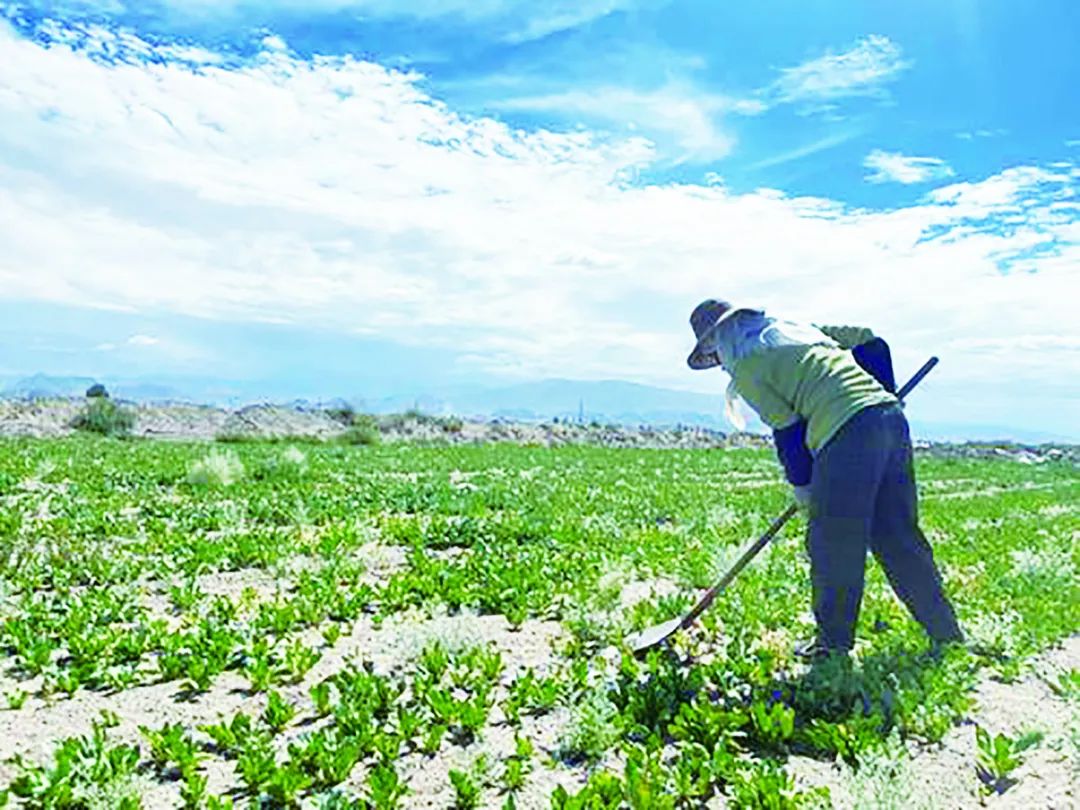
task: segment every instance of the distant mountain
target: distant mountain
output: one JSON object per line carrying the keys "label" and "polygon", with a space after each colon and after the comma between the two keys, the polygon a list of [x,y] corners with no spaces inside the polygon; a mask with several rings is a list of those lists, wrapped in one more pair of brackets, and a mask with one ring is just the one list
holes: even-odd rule
{"label": "distant mountain", "polygon": [[72,376],[54,376],[42,374],[35,374],[30,376],[17,379],[3,389],[3,394],[8,397],[39,398],[80,396],[84,395],[87,389],[99,380],[90,377]]}
{"label": "distant mountain", "polygon": [[491,417],[522,421],[579,420],[623,424],[647,424],[662,426],[680,424],[704,426],[729,431],[733,428],[722,416],[722,401],[718,396],[659,388],[621,381],[578,381],[554,379],[499,387],[456,387],[434,394],[417,397],[388,397],[373,399],[352,399],[353,407],[375,413],[391,413],[413,408],[432,414],[453,414],[465,417]]}
{"label": "distant mountain", "polygon": [[[188,402],[231,407],[264,402],[325,407],[347,403],[357,411],[384,414],[416,409],[428,414],[538,422],[552,419],[661,427],[678,425],[699,426],[730,432],[734,429],[723,415],[723,396],[660,388],[617,380],[585,381],[554,379],[498,386],[458,385],[422,393],[394,394],[376,389],[359,393],[335,390],[334,380],[323,381],[307,390],[282,381],[232,381],[198,377],[147,379],[94,379],[89,377],[37,374],[12,380],[0,393],[9,397],[82,396],[91,384],[101,381],[115,398],[144,402]],[[912,434],[918,438],[939,441],[1008,440],[1031,444],[1076,442],[1080,436],[1066,436],[1047,431],[992,424],[924,421],[912,418]],[[766,432],[762,424],[753,418],[747,428],[752,432]]]}
{"label": "distant mountain", "polygon": [[1048,443],[1071,444],[1076,443],[1080,437],[1063,435],[1047,431],[1033,430],[1001,425],[972,423],[928,422],[912,419],[911,424],[912,433],[915,437],[927,440],[948,442],[983,441],[1012,441],[1024,444],[1043,444]]}

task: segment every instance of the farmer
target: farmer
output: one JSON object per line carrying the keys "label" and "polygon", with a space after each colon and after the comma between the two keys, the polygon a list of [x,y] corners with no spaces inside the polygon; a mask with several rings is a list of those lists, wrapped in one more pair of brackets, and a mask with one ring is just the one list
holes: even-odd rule
{"label": "farmer", "polygon": [[819,327],[794,323],[766,315],[762,309],[738,308],[723,300],[705,300],[694,309],[690,319],[697,341],[687,363],[694,370],[722,367],[731,377],[727,399],[730,414],[737,397],[747,402],[773,431],[777,452],[798,503],[808,514],[807,546],[810,558],[817,637],[796,648],[799,656],[813,659],[851,651],[863,591],[866,549],[874,551],[893,588],[936,646],[963,639],[928,543],[918,525],[913,456],[908,424],[897,397],[888,345],[868,329],[852,327]]}

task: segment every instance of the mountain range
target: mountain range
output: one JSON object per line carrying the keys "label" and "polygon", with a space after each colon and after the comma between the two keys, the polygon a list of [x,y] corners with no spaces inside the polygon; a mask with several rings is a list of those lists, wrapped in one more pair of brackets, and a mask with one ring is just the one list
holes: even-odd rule
{"label": "mountain range", "polygon": [[[155,380],[141,379],[96,379],[89,377],[36,374],[25,377],[0,378],[0,396],[14,398],[79,397],[95,382],[104,383],[114,398],[137,402],[182,402],[234,407],[263,402],[306,406],[347,403],[358,411],[382,414],[415,409],[431,415],[455,415],[467,418],[495,418],[524,422],[560,420],[668,427],[681,424],[706,427],[729,432],[735,429],[724,416],[722,396],[662,388],[615,380],[589,381],[554,379],[497,386],[459,385],[436,390],[394,394],[382,391],[336,396],[329,392],[299,392],[270,382],[232,381],[195,377]],[[912,433],[919,438],[944,441],[1009,440],[1030,443],[1076,442],[1080,437],[1004,425],[912,420]],[[753,432],[765,432],[765,427],[754,418],[746,428]]]}

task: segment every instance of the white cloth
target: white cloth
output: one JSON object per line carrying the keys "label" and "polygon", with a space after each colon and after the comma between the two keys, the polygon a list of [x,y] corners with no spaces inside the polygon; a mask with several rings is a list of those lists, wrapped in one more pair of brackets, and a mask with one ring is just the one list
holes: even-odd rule
{"label": "white cloth", "polygon": [[[733,362],[760,351],[774,347],[794,345],[839,345],[815,326],[770,317],[760,310],[741,310],[716,328],[709,343],[709,350],[716,351],[722,367],[730,373]],[[747,407],[734,387],[734,377],[727,387],[725,398],[725,415],[729,422],[739,430],[745,429],[746,423],[742,413]]]}

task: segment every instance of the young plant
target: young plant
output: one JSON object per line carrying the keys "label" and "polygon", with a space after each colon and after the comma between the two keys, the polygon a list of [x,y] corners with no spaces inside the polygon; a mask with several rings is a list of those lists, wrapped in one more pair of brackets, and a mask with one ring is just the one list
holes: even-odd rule
{"label": "young plant", "polygon": [[274,662],[273,655],[269,642],[265,639],[259,639],[252,646],[246,657],[246,661],[243,671],[249,682],[251,693],[264,693],[274,681]]}
{"label": "young plant", "polygon": [[1022,752],[1042,740],[1042,734],[1029,734],[1015,740],[1002,733],[992,736],[983,726],[975,725],[977,749],[977,772],[985,792],[1001,794],[1014,784],[1015,780],[1010,776],[1023,762]]}
{"label": "young plant", "polygon": [[589,763],[594,763],[600,760],[606,751],[618,740],[620,733],[620,719],[617,709],[603,692],[595,691],[587,696],[577,707],[561,745],[563,757],[572,760],[583,760]]}
{"label": "young plant", "polygon": [[262,733],[255,733],[248,736],[244,741],[237,758],[236,769],[250,796],[258,796],[278,771],[278,767],[269,736]]}
{"label": "young plant", "polygon": [[151,762],[161,771],[166,771],[172,763],[185,779],[197,770],[201,756],[196,745],[181,723],[167,724],[157,731],[145,726],[138,727],[149,745]]}
{"label": "young plant", "polygon": [[474,810],[479,807],[482,787],[474,774],[457,769],[453,769],[448,773],[455,792],[455,798],[453,807],[457,810]]}
{"label": "young plant", "polygon": [[397,810],[401,805],[401,801],[409,792],[407,786],[402,782],[391,762],[385,761],[371,769],[367,779],[368,797],[372,810]]}
{"label": "young plant", "polygon": [[342,633],[342,626],[336,621],[331,621],[322,631],[322,636],[326,646],[333,647],[341,637]]}
{"label": "young plant", "polygon": [[795,710],[781,702],[774,703],[769,708],[763,700],[755,700],[751,705],[751,717],[753,725],[760,739],[767,744],[774,747],[781,746],[792,738],[794,731]]}
{"label": "young plant", "polygon": [[322,654],[318,651],[305,645],[298,638],[286,647],[284,658],[284,667],[290,683],[299,683],[307,673],[320,659]]}
{"label": "young plant", "polygon": [[309,691],[309,695],[314,705],[316,716],[320,718],[327,716],[331,711],[331,691],[329,681],[322,681],[312,686]]}
{"label": "young plant", "polygon": [[297,714],[297,708],[287,700],[277,691],[273,691],[268,694],[267,705],[260,718],[271,730],[275,734],[281,733]]}
{"label": "young plant", "polygon": [[532,758],[535,752],[534,743],[527,737],[515,732],[515,753],[505,760],[503,775],[503,788],[512,795],[523,787],[527,776],[532,771]]}
{"label": "young plant", "polygon": [[200,726],[200,730],[210,736],[219,752],[227,758],[234,758],[240,753],[246,740],[251,736],[253,727],[251,717],[241,712],[236,714],[230,723],[221,722],[217,724]]}
{"label": "young plant", "polygon": [[184,810],[200,810],[206,801],[208,777],[193,771],[184,775],[180,788],[181,799]]}
{"label": "young plant", "polygon": [[24,801],[26,807],[39,809],[88,807],[93,795],[109,791],[114,807],[133,810],[141,805],[137,791],[131,782],[137,770],[140,757],[138,746],[129,745],[108,746],[106,730],[118,724],[116,718],[103,713],[101,720],[93,722],[91,735],[64,739],[55,750],[52,767],[27,763],[19,754],[10,760],[18,771],[9,788],[11,793]]}

